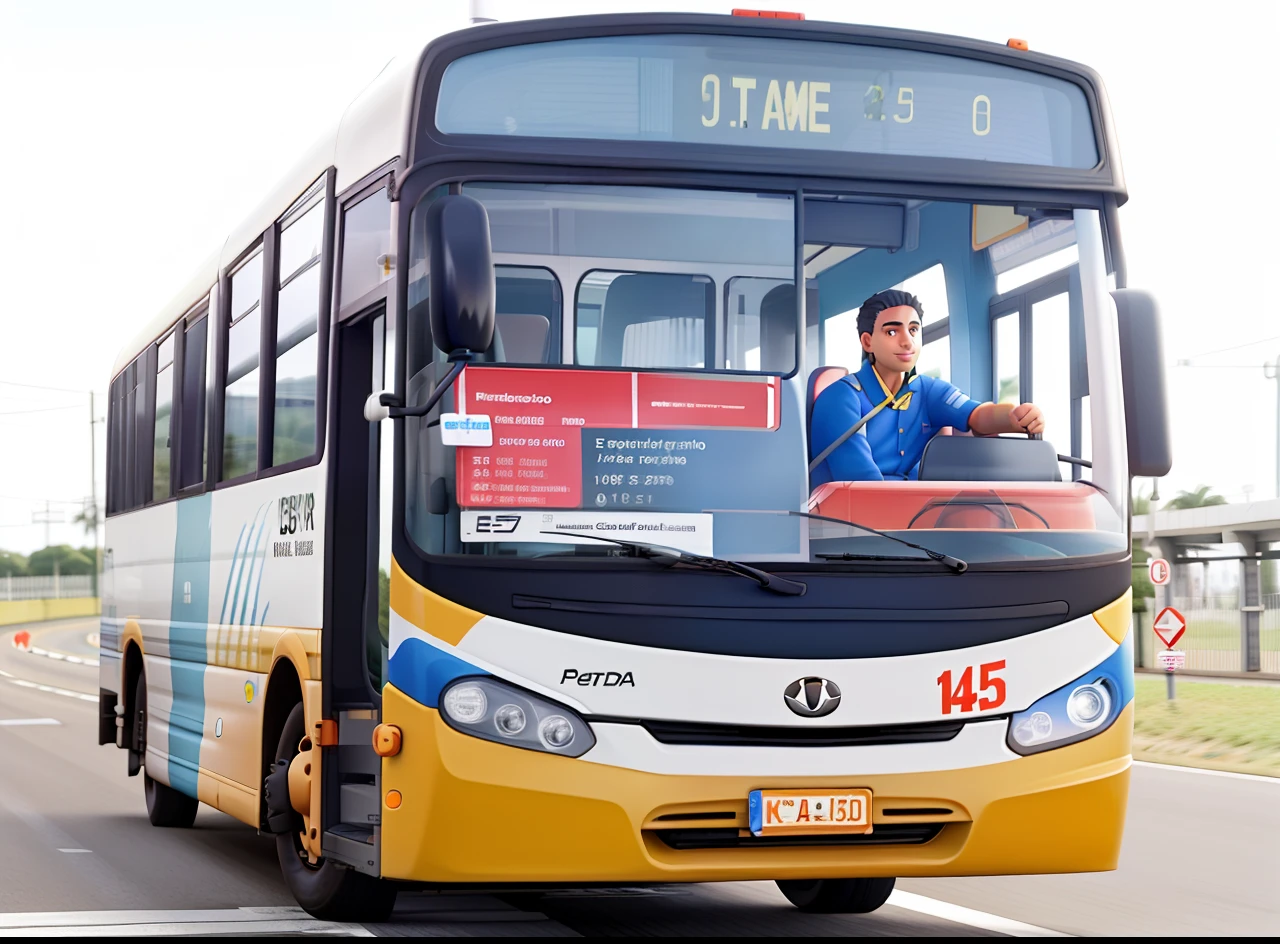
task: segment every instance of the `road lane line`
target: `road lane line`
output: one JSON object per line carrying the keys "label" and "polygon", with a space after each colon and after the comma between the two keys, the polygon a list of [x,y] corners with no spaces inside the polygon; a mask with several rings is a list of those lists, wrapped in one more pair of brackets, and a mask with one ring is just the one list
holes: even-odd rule
{"label": "road lane line", "polygon": [[18,719],[0,719],[0,727],[41,726],[59,726],[62,724],[59,720],[52,718],[22,718]]}
{"label": "road lane line", "polygon": [[7,676],[12,684],[25,688],[33,689],[46,693],[50,693],[85,701],[97,703],[99,700],[99,696],[64,689],[52,686],[37,683],[11,676]]}
{"label": "road lane line", "polygon": [[1249,774],[1220,770],[1141,761],[1134,760],[1133,764],[1140,767],[1170,771],[1216,776],[1228,778],[1275,784],[1280,784],[1280,778],[1272,776]]}
{"label": "road lane line", "polygon": [[57,852],[71,854],[92,854],[92,850],[81,848],[58,848]]}
{"label": "road lane line", "polygon": [[1055,936],[1073,936],[1059,931],[1044,928],[901,890],[894,890],[889,898],[887,904],[956,923],[1011,936],[1026,937]]}
{"label": "road lane line", "polygon": [[25,936],[53,937],[71,934],[78,936],[158,936],[210,934],[314,934],[371,937],[373,932],[358,924],[320,921],[296,907],[263,907],[256,908],[149,911],[97,911],[0,914],[0,936]]}

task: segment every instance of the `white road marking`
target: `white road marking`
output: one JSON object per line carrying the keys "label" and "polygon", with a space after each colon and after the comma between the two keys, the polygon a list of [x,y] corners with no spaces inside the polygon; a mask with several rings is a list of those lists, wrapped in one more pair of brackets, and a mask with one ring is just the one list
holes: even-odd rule
{"label": "white road marking", "polygon": [[1237,772],[1150,762],[1133,761],[1134,766],[1170,771],[1216,776],[1228,778],[1275,784],[1280,784],[1280,777],[1240,773]]}
{"label": "white road marking", "polygon": [[97,911],[0,914],[0,937],[13,936],[57,937],[70,934],[76,936],[153,936],[225,934],[315,934],[371,937],[373,933],[359,924],[327,922],[311,917],[298,907],[261,907],[257,908],[151,911]]}
{"label": "white road marking", "polygon": [[900,890],[896,890],[890,895],[887,904],[956,923],[1011,936],[1028,937],[1051,936],[1072,936],[1061,932],[1044,928]]}
{"label": "white road marking", "polygon": [[100,700],[98,696],[64,689],[53,686],[45,685],[14,677],[4,673],[11,683],[18,686],[89,702],[96,703]]}
{"label": "white road marking", "polygon": [[74,854],[91,854],[93,850],[81,848],[59,848],[57,851],[61,853]]}
{"label": "white road marking", "polygon": [[60,726],[61,722],[53,718],[21,718],[19,719],[0,719],[0,727],[41,726]]}

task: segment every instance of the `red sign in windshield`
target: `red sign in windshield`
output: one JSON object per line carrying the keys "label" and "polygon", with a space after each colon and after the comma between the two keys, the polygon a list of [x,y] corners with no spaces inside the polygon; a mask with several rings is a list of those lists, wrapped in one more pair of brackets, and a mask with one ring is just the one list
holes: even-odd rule
{"label": "red sign in windshield", "polygon": [[780,422],[780,381],[776,378],[709,378],[635,372],[504,368],[466,368],[457,380],[456,398],[458,413],[489,415],[493,427],[493,447],[457,447],[459,502],[463,507],[481,506],[571,508],[582,507],[583,443],[586,430],[732,429],[775,430]]}

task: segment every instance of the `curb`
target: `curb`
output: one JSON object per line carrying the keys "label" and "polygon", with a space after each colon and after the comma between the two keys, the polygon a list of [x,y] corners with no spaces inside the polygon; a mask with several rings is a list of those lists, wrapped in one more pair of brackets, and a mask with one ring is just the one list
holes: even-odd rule
{"label": "curb", "polygon": [[12,645],[18,650],[34,655],[41,656],[58,661],[95,667],[99,666],[99,659],[88,659],[31,645],[31,635],[29,631],[23,630],[14,634],[12,638]]}

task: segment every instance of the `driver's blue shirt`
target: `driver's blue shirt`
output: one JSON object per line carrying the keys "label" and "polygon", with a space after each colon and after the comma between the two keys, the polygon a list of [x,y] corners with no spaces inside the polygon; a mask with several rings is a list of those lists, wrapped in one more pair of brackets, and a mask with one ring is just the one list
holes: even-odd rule
{"label": "driver's blue shirt", "polygon": [[[873,417],[861,430],[839,446],[810,474],[812,489],[829,481],[864,481],[917,479],[920,459],[929,440],[941,429],[948,426],[967,433],[969,416],[979,404],[950,383],[934,377],[922,376],[911,372],[891,403]],[[865,362],[858,371],[832,384],[823,391],[814,404],[810,429],[810,461],[891,394],[870,362]]]}

